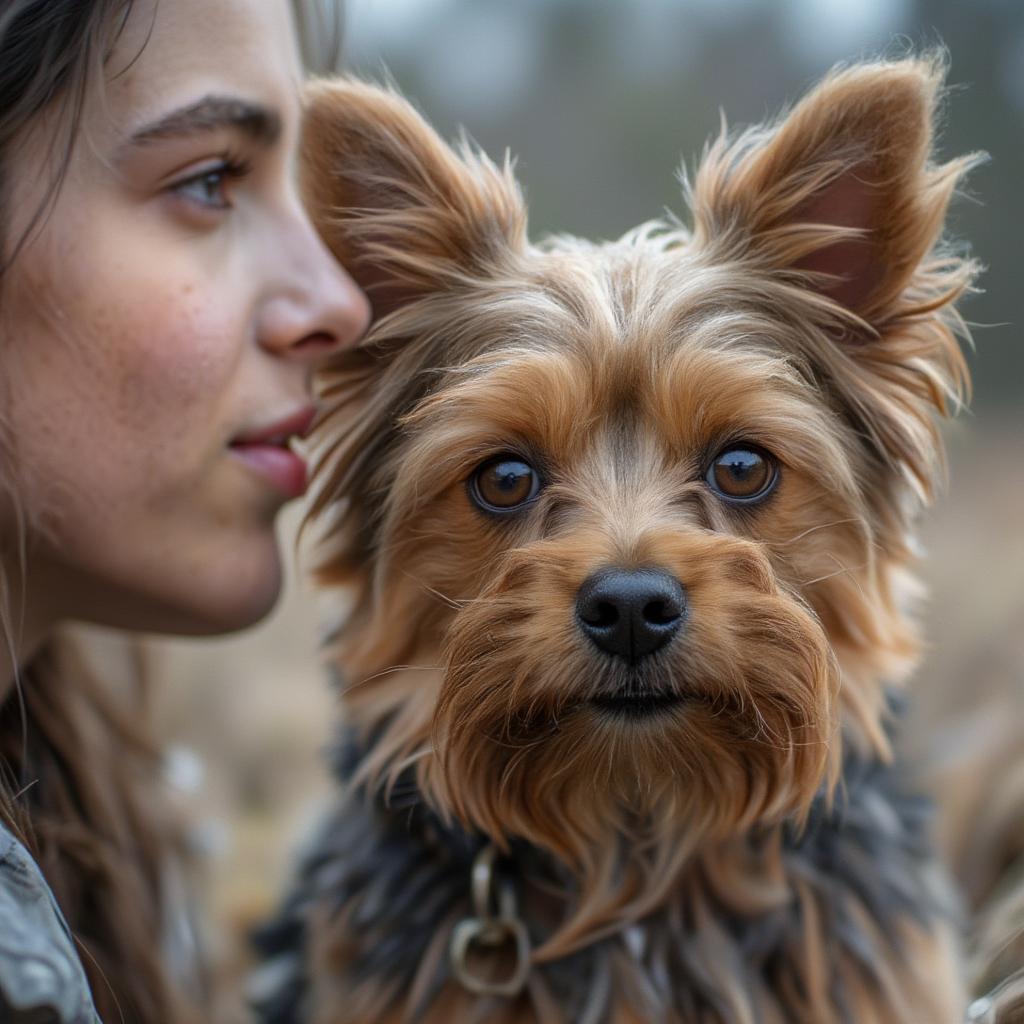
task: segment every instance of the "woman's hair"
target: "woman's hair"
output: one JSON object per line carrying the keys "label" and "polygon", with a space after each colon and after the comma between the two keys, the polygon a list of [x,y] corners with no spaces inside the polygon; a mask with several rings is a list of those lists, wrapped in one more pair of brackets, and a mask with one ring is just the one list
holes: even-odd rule
{"label": "woman's hair", "polygon": [[193,1019],[184,997],[183,979],[169,978],[165,965],[164,941],[172,935],[172,923],[181,908],[167,905],[165,879],[180,853],[182,833],[170,817],[162,789],[160,757],[145,731],[141,689],[125,698],[97,676],[68,637],[52,638],[22,671],[18,692],[0,704],[0,762],[8,822],[26,843],[50,885],[74,935],[101,1019],[146,1024],[180,1024]]}
{"label": "woman's hair", "polygon": [[[0,247],[0,276],[9,267],[33,231],[39,226],[58,191],[70,159],[89,87],[97,80],[131,9],[133,0],[0,0]],[[27,135],[43,111],[59,113],[58,126],[48,143],[49,177],[44,201],[31,215],[27,229],[17,238],[11,238],[4,210],[10,198],[10,164],[14,149]]]}
{"label": "woman's hair", "polygon": [[296,27],[304,64],[308,72],[324,75],[337,71],[341,64],[344,17],[344,0],[292,0]]}

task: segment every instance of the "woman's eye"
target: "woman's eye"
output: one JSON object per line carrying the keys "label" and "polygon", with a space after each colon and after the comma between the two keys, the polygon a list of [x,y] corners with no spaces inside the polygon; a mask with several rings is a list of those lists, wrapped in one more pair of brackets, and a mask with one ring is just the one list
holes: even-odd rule
{"label": "woman's eye", "polygon": [[540,491],[540,479],[535,469],[523,460],[512,455],[505,455],[489,460],[476,469],[470,478],[469,494],[477,505],[487,511],[508,512],[518,509],[535,498]]}
{"label": "woman's eye", "polygon": [[173,189],[176,193],[207,207],[218,209],[227,209],[230,205],[226,194],[227,174],[223,167],[206,171],[201,175],[180,183]]}
{"label": "woman's eye", "polygon": [[228,161],[224,161],[171,186],[173,193],[209,210],[225,210],[231,207],[229,188],[231,182],[244,177],[249,171],[245,165]]}
{"label": "woman's eye", "polygon": [[723,451],[714,458],[705,476],[705,480],[714,491],[726,499],[744,502],[762,499],[773,490],[779,476],[777,462],[767,453],[752,446],[736,445]]}

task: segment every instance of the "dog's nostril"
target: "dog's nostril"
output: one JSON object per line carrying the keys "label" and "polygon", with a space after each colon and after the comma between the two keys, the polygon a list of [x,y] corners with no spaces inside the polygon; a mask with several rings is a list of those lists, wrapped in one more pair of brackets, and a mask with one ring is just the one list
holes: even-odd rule
{"label": "dog's nostril", "polygon": [[673,575],[661,570],[650,569],[628,570],[609,569],[595,574],[585,581],[577,596],[576,609],[581,630],[602,650],[633,662],[661,648],[680,630],[685,613],[685,592],[681,584]]}
{"label": "dog's nostril", "polygon": [[681,611],[677,606],[664,600],[654,600],[644,606],[642,613],[645,620],[653,625],[666,625],[670,624],[680,617]]}
{"label": "dog's nostril", "polygon": [[589,625],[601,628],[613,626],[618,622],[620,615],[615,605],[606,601],[598,601],[596,604],[580,611],[580,617]]}

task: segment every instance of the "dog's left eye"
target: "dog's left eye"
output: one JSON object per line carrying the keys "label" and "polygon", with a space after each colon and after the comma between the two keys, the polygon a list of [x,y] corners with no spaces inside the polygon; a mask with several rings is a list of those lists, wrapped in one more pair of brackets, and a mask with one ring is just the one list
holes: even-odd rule
{"label": "dog's left eye", "polygon": [[519,508],[535,498],[540,489],[540,479],[534,468],[521,459],[511,455],[502,455],[487,461],[475,470],[470,479],[469,493],[477,505],[487,511],[508,512]]}
{"label": "dog's left eye", "polygon": [[709,486],[721,496],[731,501],[748,502],[764,498],[773,489],[778,478],[778,472],[775,460],[765,452],[753,446],[740,444],[729,447],[716,456],[706,472],[705,479]]}

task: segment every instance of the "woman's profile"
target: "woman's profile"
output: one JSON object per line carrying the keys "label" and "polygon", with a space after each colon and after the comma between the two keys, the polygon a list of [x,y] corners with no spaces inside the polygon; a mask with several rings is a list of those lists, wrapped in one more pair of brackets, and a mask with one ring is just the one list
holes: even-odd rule
{"label": "woman's profile", "polygon": [[288,445],[312,420],[309,378],[318,360],[359,338],[369,317],[366,299],[323,247],[302,206],[296,182],[301,72],[293,15],[287,0],[0,0],[0,616],[0,1019],[171,1023],[191,1018],[186,989],[167,969],[162,947],[171,911],[160,881],[166,830],[147,795],[158,761],[126,711],[103,694],[60,635],[64,623],[81,620],[125,630],[198,635],[239,629],[260,619],[274,603],[281,585],[281,558],[273,530],[276,511],[305,488],[304,464]]}

